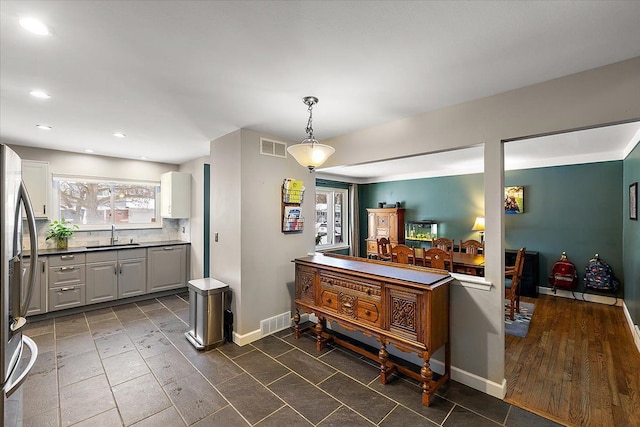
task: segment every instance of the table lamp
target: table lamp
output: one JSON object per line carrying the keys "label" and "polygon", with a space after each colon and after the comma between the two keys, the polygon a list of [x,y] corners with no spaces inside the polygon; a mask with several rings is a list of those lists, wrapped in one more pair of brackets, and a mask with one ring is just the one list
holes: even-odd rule
{"label": "table lamp", "polygon": [[483,243],[483,238],[485,227],[485,218],[483,217],[476,217],[475,221],[472,228],[472,231],[478,231],[480,235],[480,242]]}

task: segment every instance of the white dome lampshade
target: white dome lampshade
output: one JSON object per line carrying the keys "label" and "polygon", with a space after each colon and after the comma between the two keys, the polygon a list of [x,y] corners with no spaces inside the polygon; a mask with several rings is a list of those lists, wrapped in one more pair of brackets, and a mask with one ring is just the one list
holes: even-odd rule
{"label": "white dome lampshade", "polygon": [[309,119],[306,130],[308,137],[299,143],[288,147],[287,151],[299,164],[308,168],[311,173],[317,167],[322,165],[336,150],[329,145],[321,144],[314,138],[312,124],[312,106],[317,103],[318,99],[312,96],[303,98],[303,102],[308,105]]}

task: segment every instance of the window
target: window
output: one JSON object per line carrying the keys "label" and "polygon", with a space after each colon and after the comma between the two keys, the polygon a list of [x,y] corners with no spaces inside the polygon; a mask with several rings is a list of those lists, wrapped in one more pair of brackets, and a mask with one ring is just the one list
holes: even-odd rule
{"label": "window", "polygon": [[93,178],[54,176],[53,182],[55,207],[58,213],[58,217],[79,225],[81,229],[100,229],[115,225],[122,228],[152,228],[161,226],[159,219],[159,196],[160,188],[159,183],[107,180],[102,180]]}
{"label": "window", "polygon": [[348,226],[348,189],[322,188],[316,188],[316,244],[318,248],[324,248],[347,245],[349,233]]}

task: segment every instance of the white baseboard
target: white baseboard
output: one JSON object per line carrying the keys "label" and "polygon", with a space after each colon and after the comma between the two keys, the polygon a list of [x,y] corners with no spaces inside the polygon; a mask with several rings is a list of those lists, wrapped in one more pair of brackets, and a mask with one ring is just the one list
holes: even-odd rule
{"label": "white baseboard", "polygon": [[249,344],[262,338],[262,334],[261,329],[257,329],[246,334],[241,335],[233,331],[233,342],[239,346],[243,346]]}
{"label": "white baseboard", "polygon": [[[604,304],[611,305],[615,299],[615,296],[600,295],[588,293],[574,292],[576,298],[582,300],[589,302],[599,303]],[[548,287],[538,286],[538,293],[549,295],[572,299],[574,299],[572,292],[567,290],[561,289],[556,289],[556,293],[554,295],[553,289]],[[623,306],[623,298],[618,298],[615,306]]]}
{"label": "white baseboard", "polygon": [[639,353],[640,351],[640,329],[638,325],[633,323],[633,321],[627,308],[626,303],[625,305],[623,301],[623,310],[634,340],[634,342],[638,351]]}
{"label": "white baseboard", "polygon": [[[262,338],[263,336],[261,329],[258,329],[243,335],[233,332],[233,342],[239,346],[243,346],[249,344]],[[301,317],[300,324],[310,320],[310,314],[304,313],[299,316]],[[311,316],[315,318],[314,321],[317,322],[317,318],[313,315]],[[293,319],[291,319],[290,324],[293,324]]]}
{"label": "white baseboard", "polygon": [[[506,379],[503,379],[501,384],[496,383],[487,379],[453,366],[451,368],[451,379],[492,396],[502,400],[506,394]],[[434,359],[430,359],[430,365],[434,371],[440,374],[444,373],[444,363]]]}

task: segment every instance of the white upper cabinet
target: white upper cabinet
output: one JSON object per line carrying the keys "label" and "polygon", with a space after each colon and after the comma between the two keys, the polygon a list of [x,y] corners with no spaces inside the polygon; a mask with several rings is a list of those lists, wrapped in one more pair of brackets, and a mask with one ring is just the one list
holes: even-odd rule
{"label": "white upper cabinet", "polygon": [[22,160],[22,178],[25,184],[34,212],[36,218],[46,218],[50,215],[49,202],[49,194],[51,185],[49,175],[48,162],[28,160]]}
{"label": "white upper cabinet", "polygon": [[161,216],[164,218],[190,218],[190,213],[191,177],[190,173],[176,172],[171,171],[161,175]]}

